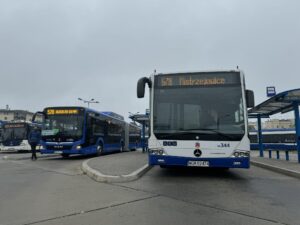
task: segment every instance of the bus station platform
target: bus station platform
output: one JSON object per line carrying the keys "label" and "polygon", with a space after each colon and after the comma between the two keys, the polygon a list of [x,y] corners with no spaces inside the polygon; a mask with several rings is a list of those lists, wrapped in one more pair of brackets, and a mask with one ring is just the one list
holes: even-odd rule
{"label": "bus station platform", "polygon": [[81,167],[84,173],[96,181],[101,182],[106,182],[110,183],[117,182],[127,182],[138,179],[140,177],[145,173],[151,168],[148,164],[148,153],[143,153],[141,149],[139,149],[135,151],[119,153],[103,155],[89,159],[83,162]]}
{"label": "bus station platform", "polygon": [[[82,163],[82,169],[85,174],[96,181],[101,182],[113,183],[118,182],[129,182],[135,180],[139,178],[151,168],[148,164],[148,154],[142,152],[142,150],[131,152],[127,152],[103,155],[98,157],[92,158],[87,160]],[[251,165],[259,167],[300,179],[300,165],[297,161],[297,153],[291,154],[291,160],[287,161],[283,159],[272,159],[265,157],[259,157],[259,151],[251,151]]]}
{"label": "bus station platform", "polygon": [[291,154],[291,159],[293,160],[287,161],[284,158],[280,159],[271,158],[271,159],[267,157],[260,157],[259,152],[260,151],[251,151],[251,165],[256,166],[280,173],[300,179],[300,165],[297,161],[297,153]]}

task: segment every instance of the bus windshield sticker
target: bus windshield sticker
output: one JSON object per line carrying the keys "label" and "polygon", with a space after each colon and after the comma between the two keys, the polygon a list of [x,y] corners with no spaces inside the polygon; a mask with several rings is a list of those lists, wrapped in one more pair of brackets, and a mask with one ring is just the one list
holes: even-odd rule
{"label": "bus windshield sticker", "polygon": [[51,136],[56,135],[59,131],[59,129],[53,129],[51,130],[42,130],[42,136]]}

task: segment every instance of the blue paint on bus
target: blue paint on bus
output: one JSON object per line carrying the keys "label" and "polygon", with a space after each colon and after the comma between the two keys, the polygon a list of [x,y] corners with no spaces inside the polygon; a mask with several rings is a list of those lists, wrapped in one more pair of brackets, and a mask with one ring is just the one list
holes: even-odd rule
{"label": "blue paint on bus", "polygon": [[[44,120],[42,132],[42,139],[39,147],[42,154],[49,154],[58,153],[67,156],[75,154],[80,155],[100,154],[104,153],[124,150],[125,138],[125,121],[120,119],[122,117],[113,117],[106,113],[105,114],[88,108],[80,107],[53,107],[49,108],[45,108],[42,114],[44,115]],[[118,114],[110,114],[114,116]]]}

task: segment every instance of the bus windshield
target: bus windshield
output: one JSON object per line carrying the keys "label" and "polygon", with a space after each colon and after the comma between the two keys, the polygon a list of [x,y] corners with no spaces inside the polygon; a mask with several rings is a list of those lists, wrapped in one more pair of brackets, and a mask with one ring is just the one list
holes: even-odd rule
{"label": "bus windshield", "polygon": [[27,139],[27,125],[24,123],[8,123],[3,126],[1,137],[2,144],[5,146],[8,145],[19,145],[22,141]]}
{"label": "bus windshield", "polygon": [[244,111],[241,84],[234,84],[234,85],[202,87],[165,87],[156,88],[154,94],[153,127],[154,134],[159,139],[195,140],[195,138],[201,140],[241,140],[245,132]]}
{"label": "bus windshield", "polygon": [[25,127],[21,127],[23,128],[8,128],[3,130],[2,135],[2,141],[17,140],[22,140],[27,139],[27,131]]}
{"label": "bus windshield", "polygon": [[48,141],[73,141],[77,140],[81,138],[83,133],[83,122],[84,120],[83,115],[48,115],[46,118],[45,124],[42,130],[42,136],[43,140]]}

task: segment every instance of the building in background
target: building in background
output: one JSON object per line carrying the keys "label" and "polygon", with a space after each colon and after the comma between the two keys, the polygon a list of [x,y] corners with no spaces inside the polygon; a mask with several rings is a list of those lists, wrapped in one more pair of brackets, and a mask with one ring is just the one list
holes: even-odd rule
{"label": "building in background", "polygon": [[[269,120],[262,122],[262,129],[293,129],[295,128],[295,124],[294,119],[269,119]],[[249,131],[253,131],[257,130],[257,122],[255,121],[249,121],[248,125],[249,127]]]}
{"label": "building in background", "polygon": [[21,121],[19,120],[30,121],[32,119],[33,113],[25,110],[16,110],[4,109],[0,109],[0,121]]}
{"label": "building in background", "polygon": [[265,121],[263,127],[265,129],[287,129],[294,128],[295,126],[294,119],[272,119]]}
{"label": "building in background", "polygon": [[257,122],[249,121],[248,123],[248,127],[249,131],[252,131],[257,130]]}

